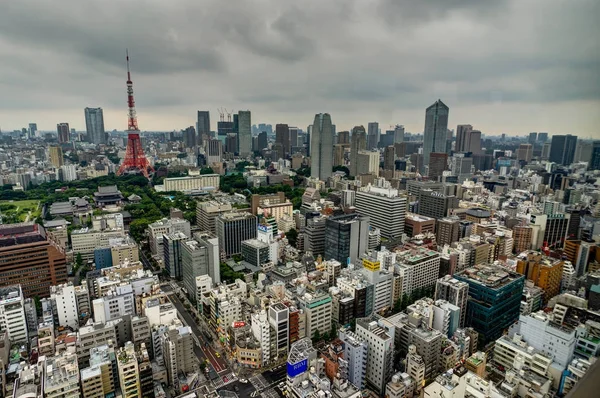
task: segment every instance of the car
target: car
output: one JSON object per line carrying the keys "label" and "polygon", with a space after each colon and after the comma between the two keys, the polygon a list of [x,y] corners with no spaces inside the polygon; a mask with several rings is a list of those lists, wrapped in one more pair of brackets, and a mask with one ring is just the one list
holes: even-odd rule
{"label": "car", "polygon": [[220,358],[220,355],[217,351],[215,354],[217,358]]}
{"label": "car", "polygon": [[248,380],[246,379],[239,379],[240,382],[246,384],[244,383],[248,383]]}

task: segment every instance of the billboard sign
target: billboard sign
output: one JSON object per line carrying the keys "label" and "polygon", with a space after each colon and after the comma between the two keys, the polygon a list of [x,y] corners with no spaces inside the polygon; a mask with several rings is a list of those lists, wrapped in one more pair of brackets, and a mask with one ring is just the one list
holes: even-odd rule
{"label": "billboard sign", "polygon": [[297,376],[307,371],[308,367],[308,359],[304,359],[304,360],[294,364],[287,363],[287,375],[292,378]]}
{"label": "billboard sign", "polygon": [[247,324],[243,321],[234,321],[232,324],[232,328],[237,328],[245,326]]}
{"label": "billboard sign", "polygon": [[264,225],[258,225],[258,230],[262,232],[268,232],[268,227]]}

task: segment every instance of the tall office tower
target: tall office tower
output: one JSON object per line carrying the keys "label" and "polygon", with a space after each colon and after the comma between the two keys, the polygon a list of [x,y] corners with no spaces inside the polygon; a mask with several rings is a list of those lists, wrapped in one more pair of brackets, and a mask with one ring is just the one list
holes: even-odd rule
{"label": "tall office tower", "polygon": [[453,195],[447,195],[428,189],[423,189],[419,191],[418,200],[418,214],[429,217],[439,219],[447,216],[450,209],[458,208],[458,204],[459,202],[457,197]]}
{"label": "tall office tower", "polygon": [[590,163],[592,157],[593,147],[593,143],[588,141],[584,141],[578,140],[575,151],[574,162],[585,162]]}
{"label": "tall office tower", "polygon": [[470,152],[474,154],[480,154],[481,152],[481,131],[477,130],[472,130],[470,134],[469,147],[467,152]]}
{"label": "tall office tower", "polygon": [[438,246],[450,245],[451,243],[456,242],[460,239],[460,219],[456,218],[441,218],[437,220],[436,231],[436,239]]}
{"label": "tall office tower", "polygon": [[429,179],[435,181],[439,181],[447,167],[448,159],[448,153],[440,153],[434,152],[430,154],[430,160],[428,174]]}
{"label": "tall office tower", "polygon": [[384,148],[384,170],[394,170],[395,168],[395,145],[391,145]]}
{"label": "tall office tower", "polygon": [[106,143],[105,134],[104,122],[103,117],[103,112],[102,108],[85,108],[86,131],[87,133],[87,142],[98,144],[102,144]]}
{"label": "tall office tower", "polygon": [[310,251],[315,257],[319,255],[324,255],[324,248],[326,225],[326,217],[321,216],[319,217],[313,217],[307,220],[306,225],[304,232],[304,245],[305,251]]}
{"label": "tall office tower", "polygon": [[593,143],[592,154],[590,163],[588,167],[588,170],[600,170],[600,141],[594,141]]}
{"label": "tall office tower", "polygon": [[408,332],[409,337],[408,340],[409,345],[414,347],[417,353],[421,358],[424,365],[424,380],[431,380],[437,376],[439,368],[442,350],[442,340],[444,339],[444,335],[439,331],[435,329],[417,327]]}
{"label": "tall office tower", "polygon": [[207,162],[209,166],[214,163],[222,163],[223,148],[223,144],[221,140],[217,139],[210,138],[207,143]]}
{"label": "tall office tower", "polygon": [[520,144],[518,149],[517,152],[517,160],[520,161],[531,162],[533,153],[533,145],[531,144]]}
{"label": "tall office tower", "polygon": [[290,131],[288,124],[276,124],[276,143],[281,145],[283,152],[280,157],[285,159],[289,156],[291,152]]}
{"label": "tall office tower", "polygon": [[168,273],[171,278],[181,280],[182,278],[182,250],[181,246],[185,241],[191,239],[182,232],[173,232],[168,234],[163,234],[163,240],[164,268]]}
{"label": "tall office tower", "polygon": [[541,158],[544,160],[548,160],[550,156],[551,145],[552,144],[548,142],[544,142],[542,146]]}
{"label": "tall office tower", "polygon": [[552,135],[551,145],[549,159],[552,162],[557,163],[563,165],[569,165],[573,163],[577,141],[577,136],[569,135]]}
{"label": "tall office tower", "polygon": [[298,143],[299,135],[301,132],[300,128],[295,127],[289,127],[289,131],[290,149],[290,155],[294,153],[295,152],[294,147],[297,147],[302,145]]}
{"label": "tall office tower", "polygon": [[64,165],[64,161],[62,148],[59,146],[50,146],[49,149],[49,154],[50,162],[54,168],[59,168]]}
{"label": "tall office tower", "polygon": [[37,133],[37,124],[35,123],[29,123],[29,125],[28,134],[30,139],[35,137]]}
{"label": "tall office tower", "polygon": [[226,136],[225,143],[225,152],[231,154],[237,153],[238,151],[238,135],[233,133],[231,133]]}
{"label": "tall office tower", "polygon": [[532,145],[532,146],[536,143],[538,139],[537,134],[537,132],[532,132],[530,133],[529,134],[528,143]]}
{"label": "tall office tower", "polygon": [[359,151],[357,159],[357,175],[366,174],[371,174],[376,177],[379,173],[380,157],[380,153],[377,151]]}
{"label": "tall office tower", "polygon": [[459,182],[462,182],[467,179],[471,178],[471,170],[473,162],[473,158],[465,155],[465,153],[454,153],[450,160],[450,164],[452,175],[459,177]]}
{"label": "tall office tower", "polygon": [[350,166],[349,170],[351,176],[356,176],[358,172],[358,153],[366,149],[367,143],[367,136],[365,130],[363,126],[355,126],[352,130],[351,142],[350,161]]}
{"label": "tall office tower", "polygon": [[344,159],[345,150],[344,145],[339,144],[335,144],[334,146],[333,157],[333,165],[334,167],[339,166],[344,166],[345,162]]}
{"label": "tall office tower", "polygon": [[47,240],[46,235],[37,224],[30,223],[10,224],[0,225],[0,258],[4,261],[0,270],[0,287],[20,284],[26,299],[36,296],[43,297],[50,297],[50,286],[62,284],[67,282],[67,275],[66,258],[63,250],[55,245],[53,241]]}
{"label": "tall office tower", "polygon": [[28,332],[23,293],[20,284],[0,288],[0,325],[2,328],[2,333],[7,332],[8,338],[12,344],[24,343],[28,342]]}
{"label": "tall office tower", "polygon": [[475,329],[479,334],[479,340],[483,346],[497,339],[518,319],[520,311],[520,303],[523,290],[525,277],[520,274],[499,266],[481,264],[466,269],[455,274],[454,278],[467,283],[469,287],[466,318],[467,324]]}
{"label": "tall office tower", "polygon": [[262,151],[263,149],[267,148],[268,144],[267,132],[265,131],[262,132],[258,134],[257,149],[258,151]]}
{"label": "tall office tower", "polygon": [[405,130],[404,126],[402,125],[396,125],[394,131],[394,144],[404,142]]}
{"label": "tall office tower", "polygon": [[338,134],[337,144],[350,144],[350,132],[348,131],[340,131]]}
{"label": "tall office tower", "polygon": [[228,203],[222,203],[215,201],[205,201],[203,202],[198,202],[196,208],[196,223],[200,228],[201,231],[207,231],[216,234],[216,219],[222,214],[232,211],[232,206]]}
{"label": "tall office tower", "polygon": [[420,171],[423,173],[430,160],[430,153],[435,152],[442,153],[446,152],[446,146],[449,109],[441,100],[439,100],[426,109],[426,114],[424,131],[423,152],[423,165]]}
{"label": "tall office tower", "polygon": [[330,115],[326,113],[315,114],[311,137],[311,177],[325,182],[331,176],[332,172],[333,139],[334,133]]}
{"label": "tall office tower", "polygon": [[397,255],[397,262],[400,266],[400,269],[404,276],[402,283],[402,291],[408,295],[418,289],[427,288],[434,285],[439,276],[440,266],[440,253],[423,247],[407,250]]}
{"label": "tall office tower", "polygon": [[542,144],[546,142],[547,142],[548,138],[548,133],[546,132],[539,132],[537,137],[537,141]]}
{"label": "tall office tower", "polygon": [[351,214],[330,217],[326,219],[325,240],[325,260],[329,260],[334,259],[342,263],[346,263],[349,261],[355,264],[367,250],[368,244],[369,218],[355,213]]}
{"label": "tall office tower", "polygon": [[518,254],[526,250],[530,250],[532,246],[532,240],[533,228],[528,225],[516,225],[512,228],[513,230],[514,248],[514,252]]}
{"label": "tall office tower", "polygon": [[250,239],[255,239],[257,234],[257,217],[249,213],[233,211],[221,214],[216,220],[216,232],[221,250],[229,257],[235,254],[241,254],[241,242]]}
{"label": "tall office tower", "polygon": [[64,143],[68,143],[70,140],[70,131],[69,124],[67,123],[60,123],[58,124],[57,125],[57,134],[58,142],[59,144]]}
{"label": "tall office tower", "polygon": [[142,396],[137,357],[135,351],[134,344],[131,342],[127,342],[125,347],[120,348],[118,352],[116,353],[120,385],[123,398],[138,398]]}
{"label": "tall office tower", "polygon": [[344,358],[348,363],[348,381],[358,388],[362,390],[366,387],[366,372],[368,361],[368,344],[363,339],[359,337],[352,331],[346,329],[344,330],[340,330],[338,335],[340,340],[344,343]]}
{"label": "tall office tower", "polygon": [[367,148],[367,149],[371,150],[373,149],[377,149],[379,141],[379,126],[378,122],[369,122],[368,125]]}
{"label": "tall office tower", "polygon": [[568,226],[570,219],[571,214],[557,213],[555,214],[547,215],[546,223],[546,227],[543,239],[546,245],[556,247],[560,247],[563,243],[567,236]]}
{"label": "tall office tower", "polygon": [[209,275],[215,285],[220,283],[220,272],[219,267],[220,261],[219,242],[217,238],[210,234],[205,234],[195,233],[193,239],[182,242],[181,246],[182,254],[182,271],[183,283],[187,290],[189,297],[197,301],[196,292],[196,278],[205,275]]}
{"label": "tall office tower", "polygon": [[356,335],[368,344],[366,378],[367,384],[376,391],[381,394],[385,391],[386,384],[391,377],[393,369],[394,343],[394,326],[389,327],[387,323],[370,318],[362,318],[356,320]]}
{"label": "tall office tower", "polygon": [[197,142],[196,132],[193,126],[190,126],[183,131],[183,142],[186,148],[193,148],[196,146]]}
{"label": "tall office tower", "polygon": [[197,123],[196,127],[197,135],[197,145],[203,146],[205,140],[207,140],[210,136],[211,129],[210,124],[210,115],[209,111],[197,111]]}
{"label": "tall office tower", "polygon": [[360,214],[369,217],[371,226],[381,230],[381,235],[391,240],[400,239],[404,231],[404,221],[406,216],[407,206],[407,197],[400,195],[397,189],[368,186],[356,192],[355,206]]}
{"label": "tall office tower", "polygon": [[460,281],[449,275],[447,275],[442,278],[437,280],[435,292],[435,300],[445,300],[454,305],[460,308],[460,319],[459,324],[462,329],[465,326],[468,297],[469,285],[465,282]]}
{"label": "tall office tower", "polygon": [[455,147],[455,152],[468,152],[470,147],[471,130],[472,131],[474,126],[467,124],[463,125],[457,125],[457,131]]}
{"label": "tall office tower", "polygon": [[251,113],[248,109],[248,111],[238,111],[238,139],[239,153],[240,157],[248,157],[251,153],[252,136],[251,133]]}

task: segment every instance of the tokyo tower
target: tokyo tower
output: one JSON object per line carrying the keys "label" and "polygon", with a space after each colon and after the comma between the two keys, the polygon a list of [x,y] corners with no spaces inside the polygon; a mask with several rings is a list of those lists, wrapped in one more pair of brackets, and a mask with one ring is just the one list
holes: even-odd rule
{"label": "tokyo tower", "polygon": [[128,139],[125,157],[116,175],[121,175],[128,172],[135,172],[143,174],[148,179],[149,173],[154,171],[144,153],[140,138],[140,132],[138,127],[133,90],[133,85],[130,74],[128,50],[126,51],[127,69],[127,79],[128,109]]}

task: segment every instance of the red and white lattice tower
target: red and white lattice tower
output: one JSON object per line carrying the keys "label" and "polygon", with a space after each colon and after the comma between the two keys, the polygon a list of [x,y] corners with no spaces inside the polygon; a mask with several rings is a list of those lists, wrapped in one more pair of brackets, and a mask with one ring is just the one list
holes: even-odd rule
{"label": "red and white lattice tower", "polygon": [[128,139],[125,157],[116,175],[121,175],[127,172],[136,171],[149,178],[149,173],[154,171],[144,153],[140,138],[140,132],[138,127],[133,90],[133,85],[130,74],[128,51],[126,51],[127,69],[127,83],[128,105]]}

